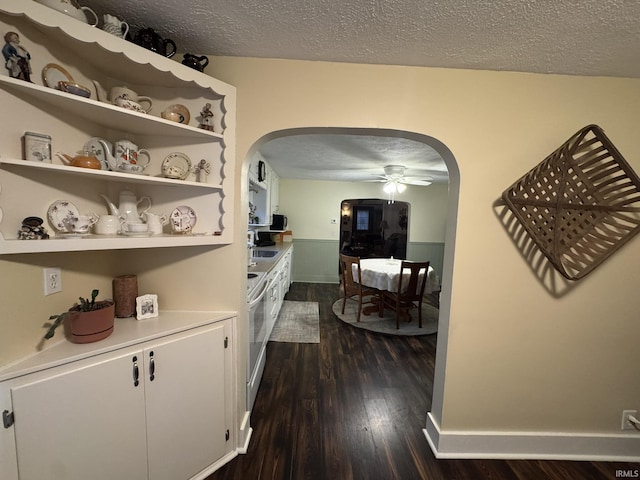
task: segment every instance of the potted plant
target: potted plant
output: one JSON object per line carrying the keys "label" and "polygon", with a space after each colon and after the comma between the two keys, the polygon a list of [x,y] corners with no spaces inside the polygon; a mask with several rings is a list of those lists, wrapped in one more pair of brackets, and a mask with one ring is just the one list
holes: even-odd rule
{"label": "potted plant", "polygon": [[70,340],[74,343],[88,343],[97,341],[106,338],[113,332],[114,324],[114,304],[113,300],[109,300],[95,301],[100,291],[94,288],[91,295],[91,300],[79,297],[80,304],[76,303],[66,312],[57,315],[53,315],[48,319],[53,321],[44,337],[46,339],[53,338],[56,328],[64,322],[66,331]]}

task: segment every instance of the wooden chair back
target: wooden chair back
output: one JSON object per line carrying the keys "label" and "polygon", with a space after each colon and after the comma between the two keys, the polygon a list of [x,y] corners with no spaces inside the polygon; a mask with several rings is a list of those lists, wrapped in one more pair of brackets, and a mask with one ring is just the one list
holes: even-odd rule
{"label": "wooden chair back", "polygon": [[[340,265],[344,291],[347,296],[358,294],[361,292],[361,277],[360,258],[346,255],[344,254],[340,254]],[[357,278],[354,278],[353,270],[353,265],[356,265]]]}
{"label": "wooden chair back", "polygon": [[[412,262],[403,260],[401,264],[401,274],[399,279],[398,292],[399,299],[402,303],[407,302],[421,301],[425,290],[430,262]],[[410,270],[410,275],[408,281],[403,279],[405,270]],[[424,270],[424,274],[420,278],[420,272]]]}

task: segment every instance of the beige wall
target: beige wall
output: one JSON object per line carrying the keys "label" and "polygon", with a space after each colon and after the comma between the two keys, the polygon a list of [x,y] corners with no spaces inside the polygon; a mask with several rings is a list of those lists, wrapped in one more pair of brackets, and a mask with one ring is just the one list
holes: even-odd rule
{"label": "beige wall", "polygon": [[540,282],[498,220],[494,206],[502,191],[584,125],[599,123],[636,170],[640,170],[636,132],[640,109],[640,80],[634,80],[379,66],[239,58],[215,58],[209,73],[238,87],[238,157],[241,161],[254,144],[270,132],[300,127],[355,127],[396,129],[435,137],[450,150],[460,170],[459,208],[448,228],[456,233],[449,277],[445,271],[438,365],[433,413],[443,430],[543,431],[556,432],[619,432],[622,408],[640,409],[640,386],[637,379],[640,297],[636,292],[639,278],[640,239],[636,239],[580,283],[568,284],[551,271]]}

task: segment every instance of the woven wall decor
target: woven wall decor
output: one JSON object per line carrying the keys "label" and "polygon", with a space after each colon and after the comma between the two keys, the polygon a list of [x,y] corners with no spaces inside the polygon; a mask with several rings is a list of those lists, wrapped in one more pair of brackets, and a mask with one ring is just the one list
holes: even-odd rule
{"label": "woven wall decor", "polygon": [[598,125],[590,125],[580,130],[538,165],[503,192],[502,199],[553,266],[567,279],[576,280],[587,275],[640,231],[640,179]]}

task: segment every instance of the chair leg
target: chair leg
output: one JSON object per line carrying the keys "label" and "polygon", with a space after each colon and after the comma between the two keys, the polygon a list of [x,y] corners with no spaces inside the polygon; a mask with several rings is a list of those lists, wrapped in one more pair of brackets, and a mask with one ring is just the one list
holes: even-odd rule
{"label": "chair leg", "polygon": [[418,314],[419,324],[419,328],[422,328],[422,303],[421,300],[418,304]]}
{"label": "chair leg", "polygon": [[345,296],[343,298],[342,310],[341,313],[344,314],[345,310],[346,303],[347,297],[345,292]]}
{"label": "chair leg", "polygon": [[362,297],[358,297],[358,309],[357,318],[357,322],[360,322],[361,313],[362,309]]}

